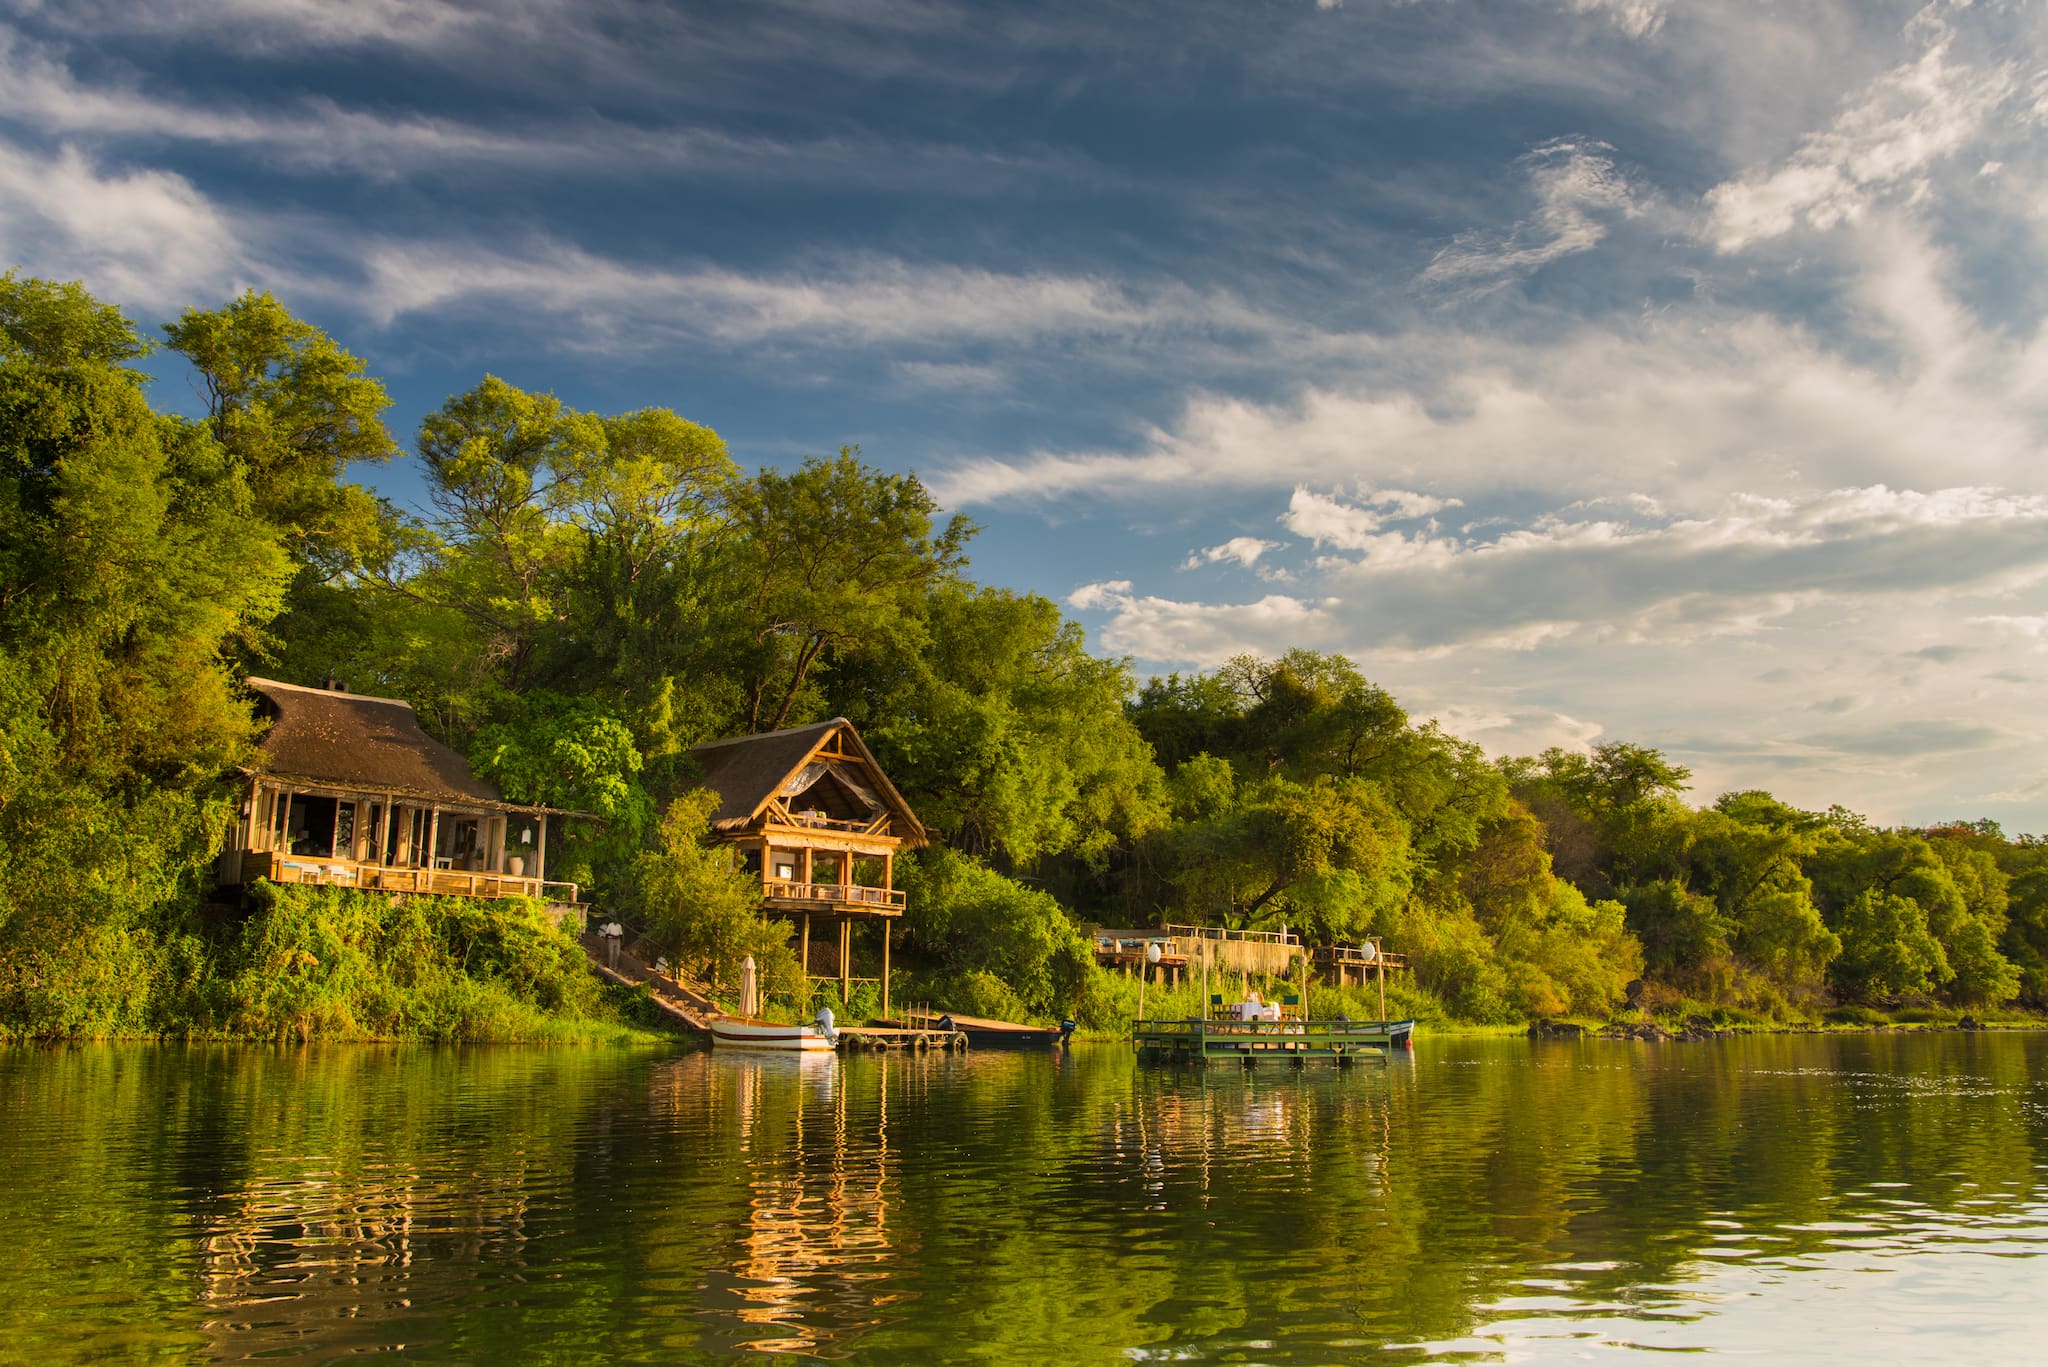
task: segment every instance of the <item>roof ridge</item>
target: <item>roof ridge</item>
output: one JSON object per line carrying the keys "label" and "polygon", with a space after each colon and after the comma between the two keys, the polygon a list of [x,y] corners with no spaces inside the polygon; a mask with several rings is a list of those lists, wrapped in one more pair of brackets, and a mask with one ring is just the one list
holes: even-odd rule
{"label": "roof ridge", "polygon": [[409,710],[414,710],[408,700],[290,683],[256,676],[246,676],[244,682],[253,689],[277,689],[360,702],[378,703],[403,707]]}
{"label": "roof ridge", "polygon": [[839,725],[852,726],[851,722],[845,717],[836,717],[826,721],[810,723],[801,726],[784,728],[775,731],[724,738],[705,742],[689,747],[692,752],[792,736],[808,731],[826,729]]}

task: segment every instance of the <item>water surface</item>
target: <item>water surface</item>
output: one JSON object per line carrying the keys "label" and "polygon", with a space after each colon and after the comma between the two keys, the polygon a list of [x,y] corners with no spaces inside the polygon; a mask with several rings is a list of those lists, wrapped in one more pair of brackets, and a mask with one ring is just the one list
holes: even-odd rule
{"label": "water surface", "polygon": [[106,1047],[0,1052],[0,1362],[317,1361],[381,1351],[424,1362],[704,1362],[771,1353],[848,1362],[1539,1362],[1637,1358],[1679,1350],[1824,1361],[2034,1359],[2048,1333],[2048,1203],[2041,1188],[2048,1126],[2048,1035],[1777,1037],[1683,1045],[1428,1039],[1391,1067],[1181,1071],[1140,1066],[1117,1045],[1048,1054],[809,1059],[563,1049]]}

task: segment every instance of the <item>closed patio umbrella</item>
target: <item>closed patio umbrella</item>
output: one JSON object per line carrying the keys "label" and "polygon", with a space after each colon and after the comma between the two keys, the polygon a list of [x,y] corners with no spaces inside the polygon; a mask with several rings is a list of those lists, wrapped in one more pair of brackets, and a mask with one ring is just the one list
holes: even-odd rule
{"label": "closed patio umbrella", "polygon": [[759,1014],[759,1005],[756,964],[753,958],[750,954],[742,961],[741,972],[739,1013],[743,1016],[751,1017]]}

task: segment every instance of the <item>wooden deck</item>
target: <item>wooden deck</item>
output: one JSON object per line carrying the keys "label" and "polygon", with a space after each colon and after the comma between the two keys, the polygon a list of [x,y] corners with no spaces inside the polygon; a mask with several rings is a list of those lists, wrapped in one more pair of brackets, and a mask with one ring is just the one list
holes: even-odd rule
{"label": "wooden deck", "polygon": [[339,858],[282,854],[274,851],[250,851],[243,854],[242,879],[244,883],[260,878],[281,884],[351,887],[405,893],[483,898],[524,897],[571,907],[578,903],[579,886],[575,883],[553,882],[505,873],[368,864]]}
{"label": "wooden deck", "polygon": [[902,916],[906,903],[906,893],[900,890],[843,883],[827,884],[765,878],[763,885],[764,901],[769,910],[787,913],[863,913],[881,916]]}
{"label": "wooden deck", "polygon": [[1345,1065],[1362,1060],[1385,1064],[1392,1049],[1406,1046],[1413,1021],[1251,1021],[1199,1020],[1139,1021],[1134,1025],[1133,1038],[1142,1059],[1184,1063],[1235,1062],[1248,1067],[1263,1062],[1302,1064],[1319,1059]]}

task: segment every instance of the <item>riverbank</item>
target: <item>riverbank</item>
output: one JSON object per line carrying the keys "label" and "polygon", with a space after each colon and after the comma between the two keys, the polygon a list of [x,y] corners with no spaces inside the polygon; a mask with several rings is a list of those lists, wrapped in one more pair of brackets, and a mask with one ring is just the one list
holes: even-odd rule
{"label": "riverbank", "polygon": [[197,906],[166,916],[153,935],[92,953],[63,949],[0,964],[0,1039],[393,1042],[619,1045],[672,1042],[678,1037],[641,989],[601,981],[574,939],[530,900],[387,896],[350,889],[259,884],[242,908]]}

